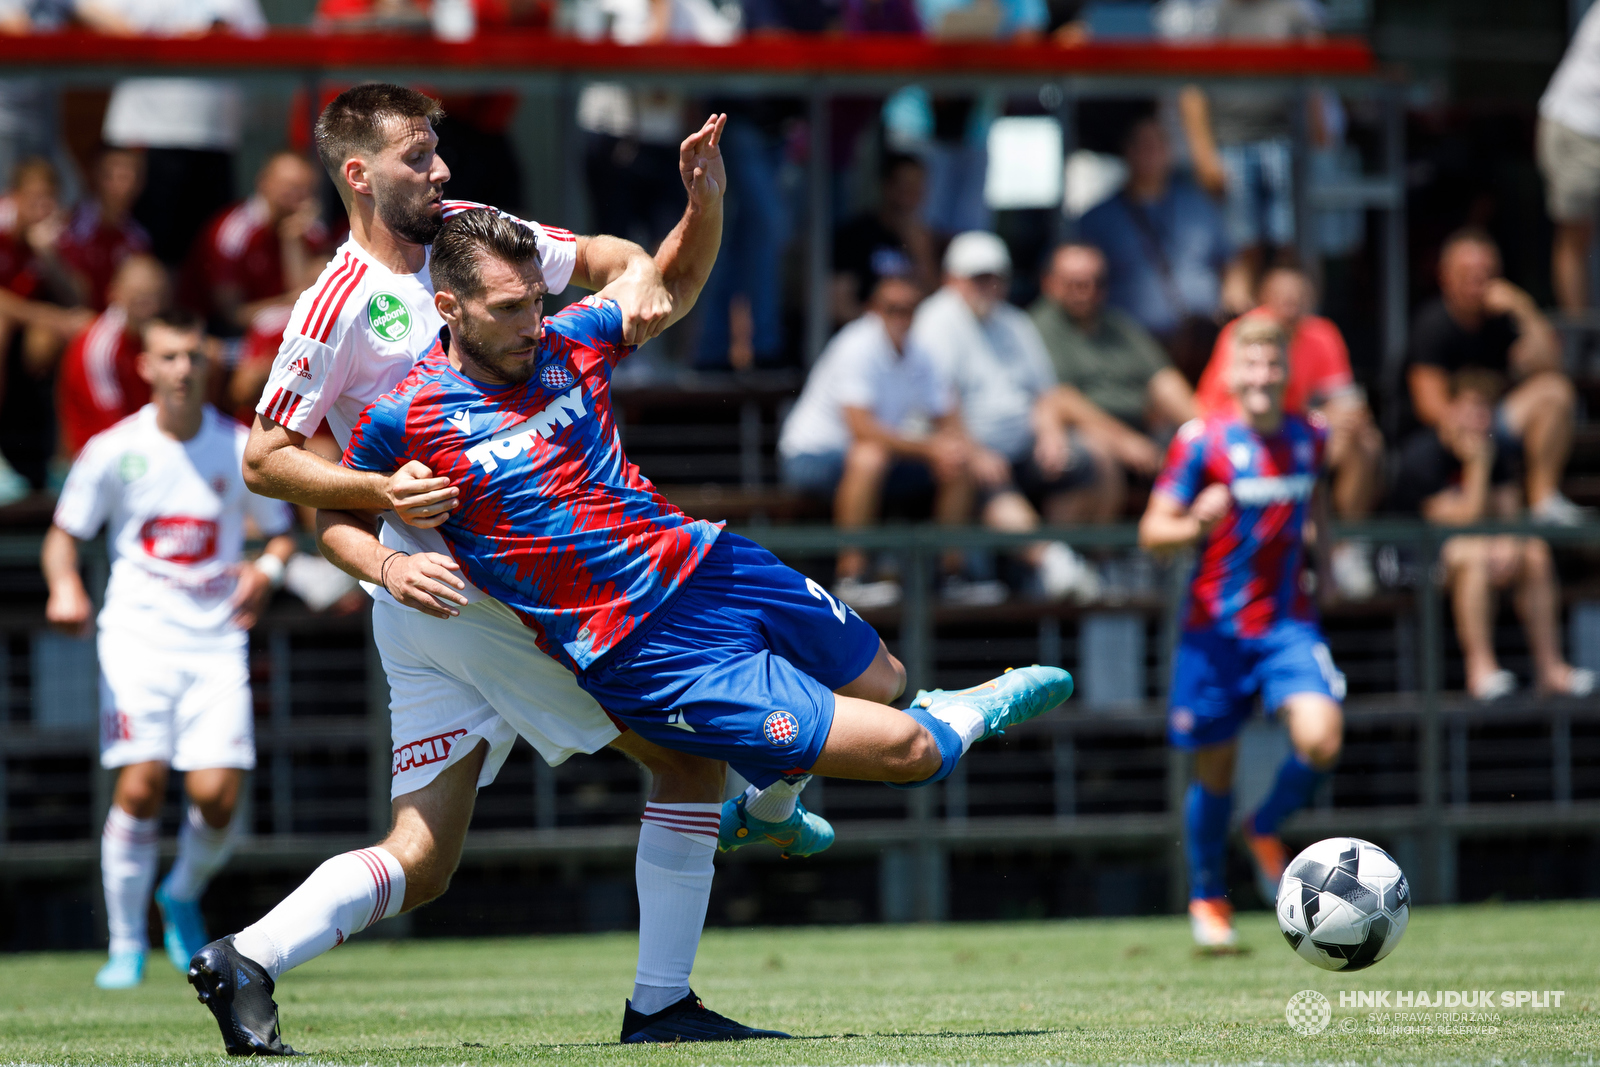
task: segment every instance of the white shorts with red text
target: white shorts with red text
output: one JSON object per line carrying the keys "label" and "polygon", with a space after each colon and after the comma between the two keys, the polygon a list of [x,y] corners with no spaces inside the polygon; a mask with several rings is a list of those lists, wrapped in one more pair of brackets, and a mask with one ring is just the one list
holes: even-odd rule
{"label": "white shorts with red text", "polygon": [[234,640],[215,651],[170,651],[135,634],[116,629],[101,629],[97,641],[100,669],[102,766],[112,768],[158,760],[179,771],[215,768],[252,769],[255,765],[252,704],[245,650]]}

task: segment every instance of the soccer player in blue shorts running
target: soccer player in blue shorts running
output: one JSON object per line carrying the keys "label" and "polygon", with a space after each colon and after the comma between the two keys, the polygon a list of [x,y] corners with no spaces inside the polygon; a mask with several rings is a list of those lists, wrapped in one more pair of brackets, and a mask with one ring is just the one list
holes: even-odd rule
{"label": "soccer player in blue shorts running", "polygon": [[1179,429],[1140,525],[1141,546],[1163,554],[1193,545],[1199,548],[1169,699],[1169,739],[1194,755],[1195,778],[1185,800],[1185,849],[1191,888],[1190,911],[1194,940],[1205,950],[1228,950],[1236,943],[1225,876],[1237,735],[1258,694],[1267,712],[1284,718],[1292,746],[1265,801],[1243,821],[1263,896],[1273,903],[1287,857],[1276,830],[1285,817],[1306,805],[1341,751],[1344,680],[1332,662],[1303,579],[1304,533],[1315,497],[1321,537],[1328,536],[1318,488],[1327,436],[1321,424],[1283,413],[1286,372],[1285,339],[1276,324],[1243,318],[1235,336],[1230,385],[1237,412],[1191,422]]}
{"label": "soccer player in blue shorts running", "polygon": [[[916,785],[943,779],[973,743],[1058,705],[1071,694],[1071,676],[1055,667],[1020,668],[967,691],[921,693],[907,712],[888,706],[904,690],[904,671],[871,627],[825,590],[755,544],[671,506],[624,456],[611,404],[611,372],[628,353],[616,304],[602,293],[543,318],[545,290],[534,243],[491,211],[467,211],[447,221],[431,246],[436,305],[448,329],[407,379],[368,408],[353,432],[343,462],[359,471],[391,470],[416,459],[460,489],[459,503],[439,529],[467,578],[510,607],[605,709],[657,744],[727,762],[758,788],[806,773]],[[720,196],[690,198],[717,214],[688,233],[664,274],[676,319],[687,313],[709,274],[720,243]],[[696,172],[695,181],[720,183],[720,167]]]}

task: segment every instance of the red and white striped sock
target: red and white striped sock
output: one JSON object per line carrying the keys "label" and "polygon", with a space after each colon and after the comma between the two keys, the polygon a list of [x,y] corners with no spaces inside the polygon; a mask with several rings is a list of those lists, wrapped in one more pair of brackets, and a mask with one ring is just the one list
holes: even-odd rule
{"label": "red and white striped sock", "polygon": [[688,995],[690,977],[704,921],[714,872],[713,859],[717,840],[721,805],[713,803],[650,804],[644,813],[636,862],[636,878],[640,907],[640,949],[632,1004],[635,1010],[651,1015]]}
{"label": "red and white striped sock", "polygon": [[106,902],[111,954],[136,951],[143,953],[149,945],[147,915],[158,863],[159,818],[139,819],[113,804],[109,809],[102,836],[102,877]]}
{"label": "red and white striped sock", "polygon": [[259,921],[234,936],[234,949],[262,966],[276,980],[279,975],[326,952],[380,920],[399,913],[405,893],[405,872],[397,860],[381,847],[375,846],[335,856],[322,864],[311,876]]}

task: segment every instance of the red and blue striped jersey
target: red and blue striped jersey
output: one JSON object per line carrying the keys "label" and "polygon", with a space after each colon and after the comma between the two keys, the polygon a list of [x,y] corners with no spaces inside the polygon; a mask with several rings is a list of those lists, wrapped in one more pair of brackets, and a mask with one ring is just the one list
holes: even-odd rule
{"label": "red and blue striped jersey", "polygon": [[534,373],[524,384],[498,385],[474,381],[453,368],[438,342],[406,379],[367,408],[352,432],[343,462],[354,469],[385,472],[416,459],[460,488],[460,502],[440,531],[469,580],[516,612],[535,631],[542,649],[581,672],[634,631],[688,579],[720,533],[721,525],[693,519],[667,501],[624,455],[608,392],[615,363],[632,350],[622,343],[622,315],[614,301],[591,297],[546,318]]}
{"label": "red and blue striped jersey", "polygon": [[1312,601],[1300,582],[1304,553],[1303,528],[1324,457],[1326,434],[1319,415],[1308,419],[1289,414],[1278,432],[1264,437],[1236,417],[1217,417],[1185,423],[1174,439],[1154,490],[1187,506],[1211,483],[1227,485],[1233,497],[1232,507],[1206,536],[1191,580],[1185,630],[1210,630],[1234,637],[1260,637],[1284,619],[1315,620]]}

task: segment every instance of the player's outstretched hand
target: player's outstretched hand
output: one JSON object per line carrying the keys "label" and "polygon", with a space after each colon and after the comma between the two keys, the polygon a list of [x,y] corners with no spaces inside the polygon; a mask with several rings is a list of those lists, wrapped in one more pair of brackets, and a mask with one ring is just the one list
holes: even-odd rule
{"label": "player's outstretched hand", "polygon": [[1203,533],[1226,515],[1232,504],[1231,492],[1225,484],[1213,483],[1201,491],[1196,497],[1190,509],[1190,515],[1199,522]]}
{"label": "player's outstretched hand", "polygon": [[47,621],[56,629],[74,636],[84,636],[89,627],[93,611],[92,602],[81,583],[61,582],[58,588],[52,588],[46,606]]}
{"label": "player's outstretched hand", "polygon": [[385,490],[389,505],[404,522],[417,528],[433,528],[443,523],[457,504],[459,491],[449,483],[449,478],[434,477],[430,468],[414,459],[404,464],[389,477]]}
{"label": "player's outstretched hand", "polygon": [[270,598],[272,590],[271,578],[251,563],[247,562],[237,566],[238,579],[231,603],[233,609],[232,624],[242,630],[249,630],[255,625]]}
{"label": "player's outstretched hand", "polygon": [[727,114],[712,114],[701,127],[683,141],[680,147],[680,174],[691,201],[699,207],[716,201],[725,193],[727,185],[725,168],[720,148],[721,137],[727,121]]}
{"label": "player's outstretched hand", "polygon": [[383,583],[388,592],[403,604],[434,617],[447,619],[459,615],[459,607],[469,603],[463,593],[465,582],[458,576],[459,566],[451,557],[431,552],[420,552],[411,554],[397,553],[383,566]]}

